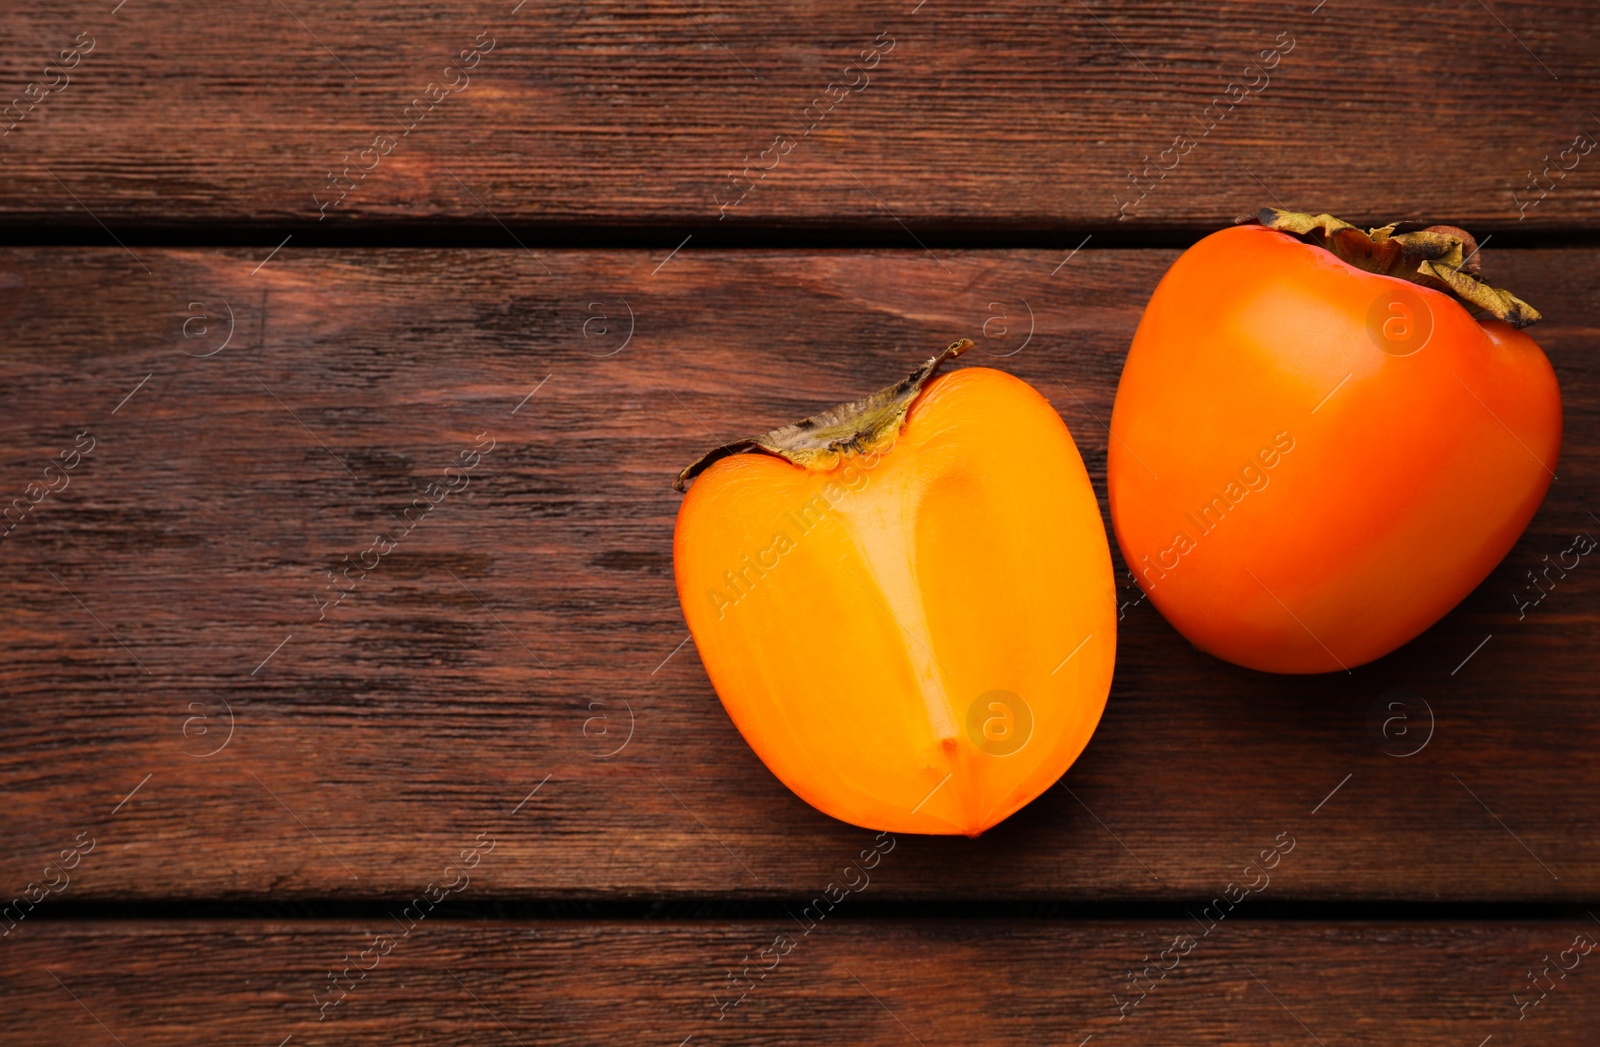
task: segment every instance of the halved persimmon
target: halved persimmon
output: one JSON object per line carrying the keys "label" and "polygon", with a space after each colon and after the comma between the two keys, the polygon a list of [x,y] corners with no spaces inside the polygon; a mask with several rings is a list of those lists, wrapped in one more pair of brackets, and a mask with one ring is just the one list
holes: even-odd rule
{"label": "halved persimmon", "polygon": [[706,670],[730,717],[765,765],[802,799],[835,818],[879,831],[978,835],[1054,784],[1083,750],[1102,713],[1113,671],[1116,621],[1109,547],[1097,502],[1079,453],[1059,415],[1032,386],[1000,371],[973,367],[934,377],[940,364],[973,344],[962,339],[896,386],[769,434],[715,450],[683,472],[679,486],[696,477],[678,514],[673,556],[680,602]]}

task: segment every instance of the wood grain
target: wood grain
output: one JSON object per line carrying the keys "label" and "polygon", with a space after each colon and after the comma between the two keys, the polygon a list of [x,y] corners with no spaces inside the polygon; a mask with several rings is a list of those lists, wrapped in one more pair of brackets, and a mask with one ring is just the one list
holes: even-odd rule
{"label": "wood grain", "polygon": [[[1595,925],[1581,914],[1565,922],[1450,925],[1399,923],[1224,922],[1204,937],[1194,922],[1082,923],[995,921],[822,921],[809,931],[780,914],[774,920],[710,924],[423,921],[406,934],[399,920],[44,924],[0,950],[9,1015],[0,1042],[77,1041],[155,1045],[203,1042],[222,1045],[414,1043],[465,1044],[912,1044],[1395,1044],[1589,1044],[1600,1013],[1593,958],[1571,950]],[[1130,987],[1129,972],[1148,967],[1142,1000]],[[1529,992],[1529,967],[1554,987]],[[344,987],[330,992],[330,967]],[[1119,1000],[1137,1002],[1119,1018]]]}
{"label": "wood grain", "polygon": [[[376,8],[351,2],[209,5],[140,0],[122,4],[32,5],[7,12],[3,79],[24,116],[0,143],[7,173],[0,217],[98,237],[177,227],[204,236],[210,223],[291,224],[305,236],[368,222],[467,223],[498,237],[501,222],[578,230],[597,224],[711,232],[743,226],[1046,232],[1204,229],[1267,203],[1370,221],[1418,217],[1472,224],[1478,232],[1595,229],[1600,205],[1593,137],[1600,12],[1586,2],[1404,5],[1362,0],[1288,6],[1269,2],[1090,4],[757,4],[748,2],[535,4],[480,0]],[[81,37],[94,46],[69,69],[44,70]],[[730,173],[749,167],[754,190],[728,189]],[[362,156],[379,134],[398,143]],[[349,166],[347,193],[327,188]],[[439,100],[409,111],[434,86]]]}
{"label": "wood grain", "polygon": [[[0,883],[16,899],[81,832],[96,842],[58,898],[396,897],[435,880],[480,831],[499,842],[472,885],[473,898],[808,897],[832,882],[872,835],[827,819],[790,794],[759,764],[722,711],[683,627],[670,570],[674,472],[705,448],[870,391],[961,334],[1043,391],[1064,415],[1103,497],[1106,428],[1120,363],[1145,299],[1173,252],[896,252],[296,251],[16,249],[0,253],[6,383],[0,389],[0,476],[8,505],[86,432],[94,449],[0,541],[6,596],[0,631],[0,793],[8,798]],[[1299,842],[1270,885],[1272,899],[1592,899],[1600,888],[1600,793],[1596,573],[1580,567],[1519,621],[1514,600],[1528,570],[1596,526],[1595,251],[1488,249],[1489,277],[1534,301],[1567,404],[1566,450],[1548,500],[1513,553],[1459,609],[1401,652],[1347,676],[1280,678],[1232,668],[1189,648],[1147,603],[1127,608],[1110,706],[1093,743],[1060,785],[979,841],[906,838],[873,886],[882,898],[1211,899],[1281,833]],[[327,572],[361,556],[466,449],[490,439],[494,448],[330,609]],[[1425,701],[1435,726],[1415,756],[1374,735],[1393,689],[1410,691],[1411,740],[1423,740]]]}

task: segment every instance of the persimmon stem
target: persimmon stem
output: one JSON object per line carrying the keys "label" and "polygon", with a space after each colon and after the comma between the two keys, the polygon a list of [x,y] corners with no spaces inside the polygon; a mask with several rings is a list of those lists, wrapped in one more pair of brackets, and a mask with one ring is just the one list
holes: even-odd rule
{"label": "persimmon stem", "polygon": [[1480,277],[1478,245],[1471,235],[1456,226],[1437,225],[1413,232],[1395,233],[1398,222],[1364,231],[1327,213],[1316,215],[1265,207],[1254,214],[1241,217],[1238,222],[1258,222],[1270,229],[1295,235],[1325,249],[1347,263],[1362,270],[1398,278],[1450,294],[1469,305],[1481,308],[1519,330],[1541,320],[1538,310],[1511,293],[1491,286]]}
{"label": "persimmon stem", "polygon": [[686,491],[690,481],[719,459],[742,453],[768,453],[809,469],[829,469],[845,455],[872,452],[893,443],[913,402],[944,362],[970,349],[975,344],[965,337],[947,346],[906,378],[863,399],[841,404],[802,420],[767,433],[714,448],[682,470],[674,482],[675,490]]}

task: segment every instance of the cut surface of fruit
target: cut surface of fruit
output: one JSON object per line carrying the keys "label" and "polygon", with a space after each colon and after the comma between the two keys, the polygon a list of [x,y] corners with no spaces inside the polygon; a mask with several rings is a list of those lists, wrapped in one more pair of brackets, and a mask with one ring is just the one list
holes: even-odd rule
{"label": "cut surface of fruit", "polygon": [[680,600],[707,672],[735,724],[768,768],[800,797],[835,818],[876,830],[976,835],[1018,809],[1056,781],[1084,748],[1103,710],[1114,664],[1116,615],[1108,544],[1096,499],[1076,447],[1054,408],[1026,383],[996,370],[969,368],[936,377],[922,390],[886,448],[840,456],[832,468],[807,468],[766,452],[734,454],[715,461],[695,480],[679,513],[674,556]]}

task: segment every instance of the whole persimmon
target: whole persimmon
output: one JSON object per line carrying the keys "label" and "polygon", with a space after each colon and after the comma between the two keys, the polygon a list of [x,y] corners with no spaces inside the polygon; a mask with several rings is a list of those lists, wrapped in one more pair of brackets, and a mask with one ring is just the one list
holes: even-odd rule
{"label": "whole persimmon", "polygon": [[734,724],[767,767],[804,801],[835,818],[874,830],[975,836],[1026,804],[1056,781],[1083,750],[1102,714],[1113,671],[1116,626],[1109,547],[1095,496],[1077,449],[1058,413],[1032,386],[997,369],[968,368],[934,377],[940,363],[973,345],[963,338],[897,385],[773,432],[713,450],[679,475],[678,489],[694,478],[677,516],[673,561],[680,603],[707,673]]}
{"label": "whole persimmon", "polygon": [[1393,225],[1364,231],[1333,218],[1267,209],[1196,243],[1166,272],[1143,313],[1121,376],[1111,423],[1108,481],[1112,520],[1125,560],[1156,607],[1194,646],[1241,666],[1286,674],[1349,669],[1387,654],[1427,629],[1476,587],[1513,546],[1540,504],[1553,477],[1561,444],[1562,408],[1556,377],[1542,349],[1522,329],[1540,318],[1525,302],[1482,281],[1477,248],[1469,234],[1446,225],[1399,234]]}

